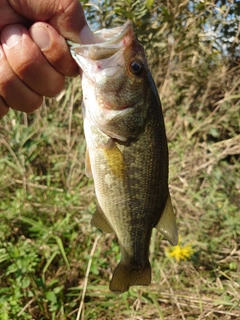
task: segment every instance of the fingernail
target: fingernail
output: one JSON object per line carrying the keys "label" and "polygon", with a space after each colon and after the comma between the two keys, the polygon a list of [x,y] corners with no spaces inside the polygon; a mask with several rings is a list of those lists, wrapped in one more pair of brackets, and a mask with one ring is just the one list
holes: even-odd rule
{"label": "fingernail", "polygon": [[2,35],[5,45],[9,48],[11,48],[15,46],[19,43],[21,42],[22,36],[22,30],[19,28],[15,26],[8,26],[3,30]]}
{"label": "fingernail", "polygon": [[35,43],[38,45],[41,50],[47,49],[50,45],[51,41],[50,35],[49,34],[47,25],[45,26],[33,26],[30,30],[30,35]]}

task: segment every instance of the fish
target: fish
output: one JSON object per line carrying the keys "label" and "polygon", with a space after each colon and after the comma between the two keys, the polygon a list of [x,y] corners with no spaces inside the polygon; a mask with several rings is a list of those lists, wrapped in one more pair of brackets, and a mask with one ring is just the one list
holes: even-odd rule
{"label": "fish", "polygon": [[85,169],[86,175],[93,179],[96,197],[96,209],[91,220],[91,224],[107,233],[115,233],[120,247],[121,259],[114,270],[109,287],[112,292],[118,294],[128,291],[131,286],[140,285],[149,285],[151,281],[151,266],[149,260],[149,251],[152,229],[156,228],[173,246],[178,244],[178,233],[175,216],[168,187],[168,146],[161,104],[157,89],[148,66],[144,49],[135,35],[132,22],[128,20],[124,25],[108,29],[103,29],[94,33],[94,44],[71,44],[70,49],[72,55],[82,71],[83,113],[86,146]]}

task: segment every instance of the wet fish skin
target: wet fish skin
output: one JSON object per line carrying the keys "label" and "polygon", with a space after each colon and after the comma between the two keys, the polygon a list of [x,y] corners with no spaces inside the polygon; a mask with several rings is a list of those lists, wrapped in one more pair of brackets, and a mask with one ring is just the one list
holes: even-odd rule
{"label": "wet fish skin", "polygon": [[166,135],[160,100],[156,88],[149,70],[143,48],[134,35],[131,23],[127,22],[124,26],[101,32],[96,35],[104,42],[87,46],[77,45],[70,47],[73,56],[83,71],[82,81],[84,106],[84,128],[87,145],[86,162],[86,174],[93,177],[97,202],[97,208],[92,220],[92,224],[106,232],[114,232],[118,239],[121,251],[121,260],[114,271],[109,290],[118,293],[126,292],[131,285],[149,285],[151,281],[151,268],[148,257],[150,240],[153,227],[161,231],[171,244],[176,245],[178,241],[177,229],[168,188],[168,151]]}

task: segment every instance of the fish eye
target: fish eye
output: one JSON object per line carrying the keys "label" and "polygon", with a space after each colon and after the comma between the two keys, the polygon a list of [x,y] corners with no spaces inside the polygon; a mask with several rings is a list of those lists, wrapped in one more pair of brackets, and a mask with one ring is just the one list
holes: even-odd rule
{"label": "fish eye", "polygon": [[135,75],[139,75],[143,72],[144,68],[144,66],[142,62],[135,60],[132,63],[131,61],[130,68],[130,72]]}

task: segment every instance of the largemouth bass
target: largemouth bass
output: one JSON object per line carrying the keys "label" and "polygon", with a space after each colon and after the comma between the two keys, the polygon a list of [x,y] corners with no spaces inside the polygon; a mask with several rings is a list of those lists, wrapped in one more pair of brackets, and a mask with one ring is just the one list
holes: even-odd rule
{"label": "largemouth bass", "polygon": [[97,202],[97,208],[92,219],[92,224],[107,233],[115,232],[121,251],[121,260],[115,269],[110,284],[110,290],[117,293],[122,293],[128,290],[131,285],[149,285],[151,281],[151,267],[149,261],[149,247],[152,229],[157,228],[172,245],[177,245],[178,237],[175,217],[171,202],[168,185],[168,149],[164,123],[160,100],[148,66],[143,48],[133,33],[132,23],[128,21],[123,26],[110,29],[104,29],[95,33],[96,44],[87,45],[76,44],[71,46],[71,53],[83,72],[82,78],[84,127],[87,146],[86,157],[86,176],[93,177]]}

